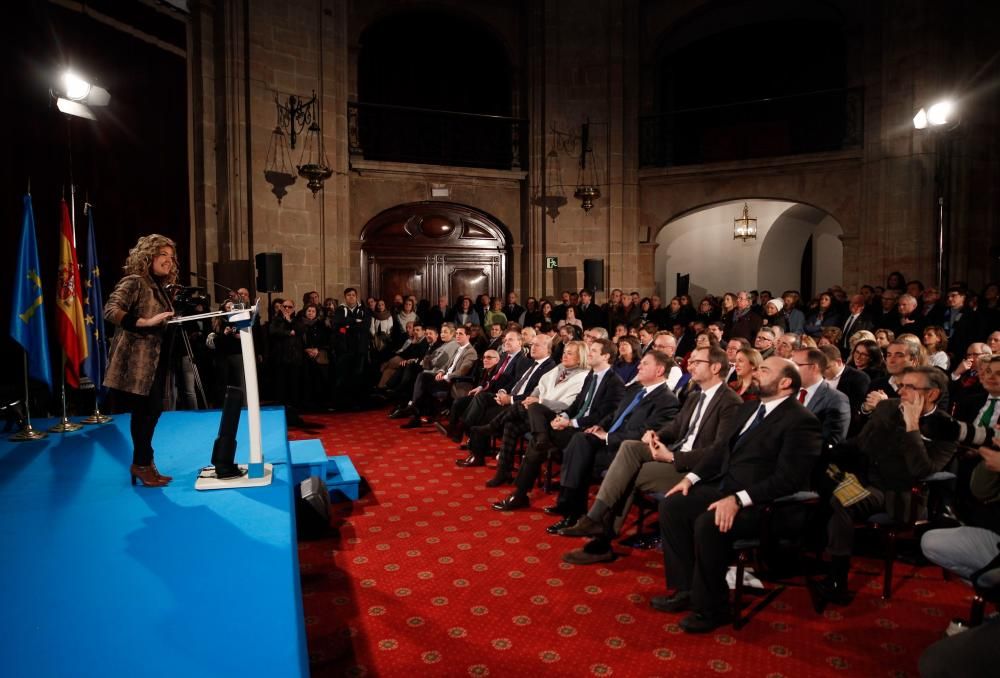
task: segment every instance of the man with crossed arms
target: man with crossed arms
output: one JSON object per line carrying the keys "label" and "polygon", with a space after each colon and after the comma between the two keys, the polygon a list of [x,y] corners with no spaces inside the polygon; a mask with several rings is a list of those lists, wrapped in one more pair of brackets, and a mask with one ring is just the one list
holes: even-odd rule
{"label": "man with crossed arms", "polygon": [[619,532],[630,510],[635,490],[646,492],[664,492],[672,487],[721,441],[722,424],[743,404],[740,396],[722,382],[729,368],[726,352],[716,347],[693,350],[688,362],[691,379],[700,389],[687,398],[679,414],[658,431],[647,430],[641,440],[624,442],[603,481],[590,511],[572,526],[561,530],[559,535],[573,537],[596,537],[586,546],[564,554],[563,561],[581,565],[607,561],[614,558],[610,539]]}

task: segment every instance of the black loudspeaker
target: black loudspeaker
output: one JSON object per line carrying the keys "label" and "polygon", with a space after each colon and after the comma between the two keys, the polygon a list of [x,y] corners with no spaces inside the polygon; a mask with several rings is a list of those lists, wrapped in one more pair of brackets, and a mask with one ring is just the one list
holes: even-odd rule
{"label": "black loudspeaker", "polygon": [[323,537],[329,532],[330,516],[330,500],[328,490],[323,480],[319,477],[311,476],[296,486],[296,519],[297,533],[300,539],[315,539]]}
{"label": "black loudspeaker", "polygon": [[257,278],[256,287],[258,291],[265,292],[278,292],[283,290],[283,281],[282,254],[275,252],[269,252],[265,253],[259,253],[255,256],[255,260],[257,271]]}
{"label": "black loudspeaker", "polygon": [[585,259],[583,263],[584,265],[584,288],[592,292],[605,289],[604,284],[604,263],[603,259]]}

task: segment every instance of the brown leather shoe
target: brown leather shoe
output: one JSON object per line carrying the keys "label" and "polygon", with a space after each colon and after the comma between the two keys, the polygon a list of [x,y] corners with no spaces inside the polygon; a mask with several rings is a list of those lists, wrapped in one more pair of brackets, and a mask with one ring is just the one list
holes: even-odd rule
{"label": "brown leather shoe", "polygon": [[615,554],[610,548],[607,552],[589,553],[582,548],[566,552],[562,557],[562,561],[576,565],[589,565],[604,562],[609,562],[615,559]]}
{"label": "brown leather shoe", "polygon": [[560,530],[559,535],[566,537],[599,537],[605,534],[604,526],[600,523],[593,520],[588,516],[584,514],[573,526]]}
{"label": "brown leather shoe", "polygon": [[141,481],[142,485],[148,487],[162,487],[168,485],[169,481],[163,479],[163,477],[157,475],[153,466],[138,466],[133,463],[130,467],[131,483],[134,487],[137,479]]}
{"label": "brown leather shoe", "polygon": [[154,461],[151,466],[155,475],[162,480],[166,481],[168,483],[173,480],[174,477],[161,474],[158,470]]}

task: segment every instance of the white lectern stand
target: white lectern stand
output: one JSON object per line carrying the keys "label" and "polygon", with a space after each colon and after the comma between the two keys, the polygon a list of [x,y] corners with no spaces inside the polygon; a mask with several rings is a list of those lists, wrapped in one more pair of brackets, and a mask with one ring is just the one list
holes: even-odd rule
{"label": "white lectern stand", "polygon": [[255,353],[252,334],[252,326],[258,315],[258,300],[251,308],[228,311],[218,311],[174,318],[167,322],[171,324],[179,324],[190,321],[218,317],[226,317],[231,325],[239,328],[246,392],[247,411],[249,426],[250,455],[248,465],[239,465],[248,473],[239,477],[229,479],[207,478],[199,477],[195,485],[196,489],[204,490],[268,486],[272,479],[272,465],[263,461],[258,384]]}

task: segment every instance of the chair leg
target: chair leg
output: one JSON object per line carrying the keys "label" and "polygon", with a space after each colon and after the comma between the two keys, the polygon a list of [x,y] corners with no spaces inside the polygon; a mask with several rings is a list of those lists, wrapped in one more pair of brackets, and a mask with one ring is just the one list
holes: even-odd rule
{"label": "chair leg", "polygon": [[744,580],[746,564],[748,560],[747,550],[741,550],[737,558],[735,586],[733,596],[733,626],[736,631],[746,624],[742,612],[743,607],[742,602],[744,590]]}
{"label": "chair leg", "polygon": [[896,546],[897,536],[895,530],[887,530],[885,540],[885,555],[883,579],[883,586],[882,599],[888,601],[891,597],[893,571],[893,567],[896,555]]}

